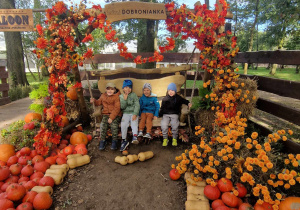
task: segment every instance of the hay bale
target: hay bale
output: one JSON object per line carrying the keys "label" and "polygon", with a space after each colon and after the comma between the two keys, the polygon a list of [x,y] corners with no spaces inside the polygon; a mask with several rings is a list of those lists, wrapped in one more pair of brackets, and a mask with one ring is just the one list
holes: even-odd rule
{"label": "hay bale", "polygon": [[[237,111],[241,111],[241,116],[248,119],[253,113],[254,110],[256,106],[257,98],[258,100],[257,82],[248,78],[246,79],[238,78],[236,82],[239,86],[239,87],[242,91],[241,96],[247,95],[247,97],[244,101],[242,101],[238,100],[237,107]],[[246,99],[248,99],[251,101],[248,103],[246,103]],[[245,84],[243,88],[241,85],[243,83]],[[250,92],[247,94],[247,89]]]}
{"label": "hay bale", "polygon": [[198,108],[195,113],[194,116],[195,121],[196,125],[199,125],[205,128],[206,131],[212,131],[213,128],[212,125],[214,123],[215,117],[215,111],[208,109],[210,110],[204,110],[200,108]]}

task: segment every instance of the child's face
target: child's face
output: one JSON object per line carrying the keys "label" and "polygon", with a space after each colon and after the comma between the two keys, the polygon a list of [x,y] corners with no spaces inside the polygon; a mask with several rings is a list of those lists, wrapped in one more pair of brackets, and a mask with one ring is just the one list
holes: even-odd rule
{"label": "child's face", "polygon": [[124,93],[127,94],[131,93],[132,89],[129,87],[127,86],[123,88]]}
{"label": "child's face", "polygon": [[151,93],[150,89],[146,88],[144,88],[143,92],[146,97],[148,97],[152,94]]}
{"label": "child's face", "polygon": [[106,92],[108,96],[110,96],[114,94],[115,90],[115,88],[109,87],[107,89],[106,87]]}
{"label": "child's face", "polygon": [[175,91],[171,90],[168,90],[168,95],[172,97],[173,96],[176,94]]}

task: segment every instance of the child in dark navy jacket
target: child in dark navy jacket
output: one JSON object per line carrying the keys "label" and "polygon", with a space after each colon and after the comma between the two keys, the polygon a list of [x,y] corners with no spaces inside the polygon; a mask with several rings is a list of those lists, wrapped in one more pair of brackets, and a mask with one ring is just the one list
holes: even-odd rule
{"label": "child in dark navy jacket", "polygon": [[163,142],[162,146],[167,146],[168,144],[168,129],[169,123],[171,124],[173,140],[172,141],[172,146],[177,146],[178,129],[179,123],[179,116],[181,109],[182,104],[187,104],[190,108],[192,105],[189,101],[181,97],[180,95],[176,94],[177,90],[176,85],[175,83],[170,83],[168,86],[167,91],[167,95],[162,99],[162,103],[159,115],[163,117],[161,122],[161,126],[163,137]]}
{"label": "child in dark navy jacket", "polygon": [[[141,136],[148,139],[149,141],[151,137],[150,133],[152,128],[152,121],[153,119],[157,119],[159,112],[160,106],[156,96],[150,92],[152,91],[151,83],[145,83],[143,87],[143,96],[139,99],[140,107],[140,115],[139,132],[138,136],[141,137]],[[143,136],[143,131],[145,127],[146,125],[146,134]]]}

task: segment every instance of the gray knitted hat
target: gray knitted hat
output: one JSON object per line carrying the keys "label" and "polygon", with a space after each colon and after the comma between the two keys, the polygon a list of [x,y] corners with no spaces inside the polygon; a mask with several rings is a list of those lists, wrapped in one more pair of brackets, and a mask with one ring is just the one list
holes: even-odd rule
{"label": "gray knitted hat", "polygon": [[143,87],[143,89],[148,88],[151,92],[152,90],[152,88],[150,83],[145,83]]}

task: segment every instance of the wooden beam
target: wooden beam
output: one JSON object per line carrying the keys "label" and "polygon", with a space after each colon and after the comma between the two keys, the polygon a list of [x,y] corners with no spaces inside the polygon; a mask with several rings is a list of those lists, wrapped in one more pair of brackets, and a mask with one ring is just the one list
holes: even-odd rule
{"label": "wooden beam", "polygon": [[111,70],[97,71],[92,72],[91,75],[96,76],[107,76],[114,75],[122,73],[129,72],[140,74],[160,74],[173,73],[181,71],[186,71],[191,69],[191,66],[189,65],[184,65],[175,67],[168,68],[164,68],[146,69],[141,69],[129,67],[119,69],[115,70]]}
{"label": "wooden beam", "polygon": [[293,65],[300,65],[300,50],[290,50],[284,51],[278,50],[276,51],[266,51],[248,52],[238,53],[234,60],[237,63],[270,63],[274,64]]}
{"label": "wooden beam", "polygon": [[276,103],[272,101],[267,99],[259,98],[257,101],[257,108],[261,110],[276,116],[286,120],[293,123],[297,125],[300,125],[300,111],[297,109],[286,106],[282,104]]}
{"label": "wooden beam", "polygon": [[10,103],[11,101],[9,97],[3,97],[5,98],[0,98],[0,106]]}
{"label": "wooden beam", "polygon": [[0,84],[0,92],[4,91],[8,91],[9,89],[9,84]]}

